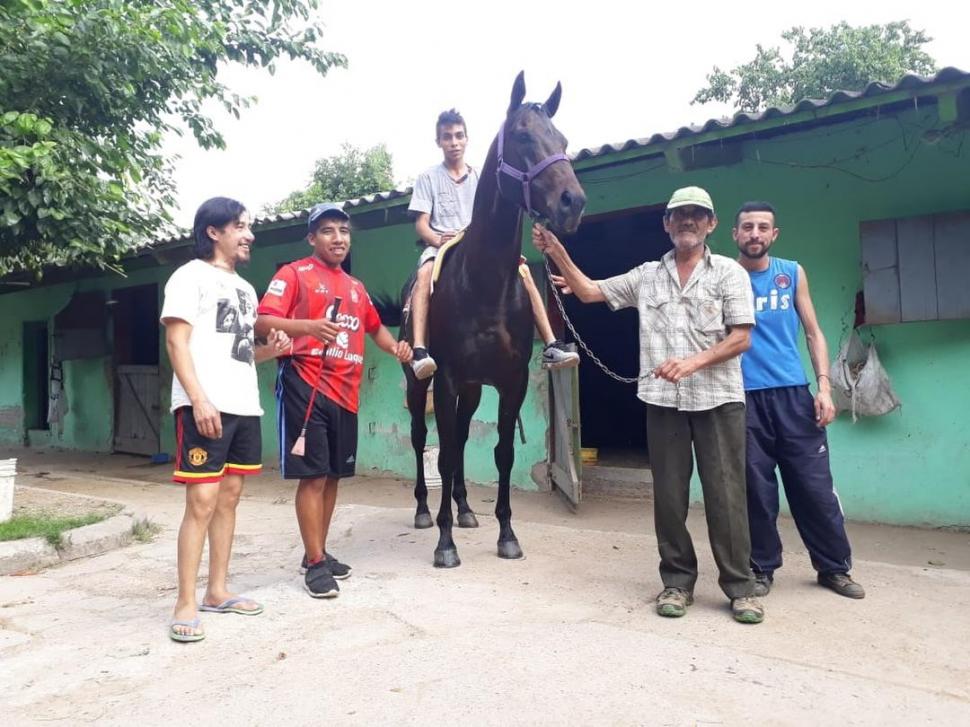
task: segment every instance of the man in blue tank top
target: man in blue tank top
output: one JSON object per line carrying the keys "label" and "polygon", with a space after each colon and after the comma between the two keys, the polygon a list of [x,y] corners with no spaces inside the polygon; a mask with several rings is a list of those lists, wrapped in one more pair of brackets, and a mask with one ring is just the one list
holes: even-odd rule
{"label": "man in blue tank top", "polygon": [[[776,470],[780,470],[792,516],[817,572],[819,584],[849,598],[864,598],[864,589],[849,576],[851,553],[840,503],[833,486],[825,428],[837,414],[831,399],[827,344],[816,317],[804,269],[797,262],[774,257],[767,254],[779,234],[774,207],[766,202],[746,202],[738,211],[732,234],[740,252],[739,262],[750,276],[754,297],[756,322],[751,335],[751,347],[741,358],[746,401],[746,472],[752,567],[757,581],[757,595],[768,595],[775,570],[782,566],[782,545],[777,528],[779,497]],[[798,348],[799,325],[804,328],[807,346],[816,376],[818,394],[811,396]]]}

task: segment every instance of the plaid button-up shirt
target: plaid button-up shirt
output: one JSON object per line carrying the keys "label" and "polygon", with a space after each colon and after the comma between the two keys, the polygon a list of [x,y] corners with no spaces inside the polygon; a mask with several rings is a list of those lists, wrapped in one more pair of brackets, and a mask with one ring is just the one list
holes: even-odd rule
{"label": "plaid button-up shirt", "polygon": [[745,402],[740,356],[705,368],[675,384],[648,374],[669,358],[685,358],[710,348],[726,337],[730,326],[755,324],[753,298],[749,276],[737,262],[724,256],[713,254],[705,247],[705,255],[692,272],[685,286],[681,289],[673,249],[657,262],[647,262],[621,275],[596,282],[613,310],[636,306],[639,313],[640,339],[640,375],[637,396],[646,403],[686,411],[708,410],[729,402]]}

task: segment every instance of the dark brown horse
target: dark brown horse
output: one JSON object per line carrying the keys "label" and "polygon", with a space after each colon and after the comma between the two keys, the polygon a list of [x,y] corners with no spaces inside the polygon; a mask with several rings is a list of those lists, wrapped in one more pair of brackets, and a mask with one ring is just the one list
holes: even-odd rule
{"label": "dark brown horse", "polygon": [[[478,524],[468,503],[463,468],[463,455],[472,417],[479,404],[483,384],[494,386],[499,392],[498,433],[495,460],[499,475],[495,514],[499,522],[498,556],[517,559],[523,554],[511,526],[510,475],[514,458],[514,428],[526,391],[533,340],[533,313],[518,273],[523,211],[562,235],[576,231],[587,200],[565,155],[566,140],[551,122],[560,102],[561,88],[559,84],[544,104],[523,103],[525,92],[524,74],[520,73],[515,81],[506,118],[486,157],[475,199],[472,220],[461,242],[448,254],[432,295],[429,312],[430,351],[438,365],[433,387],[434,405],[440,448],[438,467],[443,483],[438,517],[439,541],[434,554],[434,566],[453,567],[461,564],[452,535],[452,495],[458,506],[458,526],[476,528]],[[407,379],[407,400],[412,419],[411,433],[417,470],[415,527],[424,528],[432,526],[423,469],[423,452],[426,440],[425,410],[428,382],[416,380],[409,366],[403,366]],[[400,334],[410,340],[410,321],[406,318]],[[405,301],[411,289],[409,280],[401,299]]]}

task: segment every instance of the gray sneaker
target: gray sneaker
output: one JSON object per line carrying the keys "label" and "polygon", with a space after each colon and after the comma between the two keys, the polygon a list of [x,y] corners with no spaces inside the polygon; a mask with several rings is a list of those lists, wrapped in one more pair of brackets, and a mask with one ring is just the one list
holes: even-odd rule
{"label": "gray sneaker", "polygon": [[412,370],[415,376],[418,380],[423,380],[431,377],[436,372],[437,366],[433,358],[428,354],[424,348],[418,348],[414,350],[414,355],[411,364]]}
{"label": "gray sneaker", "polygon": [[670,587],[663,590],[656,598],[656,609],[658,614],[665,617],[681,617],[685,615],[687,609],[693,602],[692,594],[683,589]]}
{"label": "gray sneaker", "polygon": [[579,366],[580,358],[578,353],[571,350],[566,344],[559,340],[555,340],[543,348],[542,359],[542,367],[545,369],[559,369]]}
{"label": "gray sneaker", "polygon": [[[342,580],[348,578],[352,572],[352,568],[348,565],[341,562],[328,553],[324,553],[324,560],[333,577],[337,580]],[[301,562],[299,571],[301,575],[305,575],[308,569],[308,560],[306,554],[304,554]]]}
{"label": "gray sneaker", "polygon": [[311,597],[316,598],[332,598],[339,595],[339,587],[336,582],[325,561],[320,561],[317,563],[309,566],[305,575],[304,588]]}
{"label": "gray sneaker", "polygon": [[331,573],[336,580],[342,580],[348,578],[352,573],[352,567],[339,561],[333,556],[328,553],[325,553],[325,561]]}

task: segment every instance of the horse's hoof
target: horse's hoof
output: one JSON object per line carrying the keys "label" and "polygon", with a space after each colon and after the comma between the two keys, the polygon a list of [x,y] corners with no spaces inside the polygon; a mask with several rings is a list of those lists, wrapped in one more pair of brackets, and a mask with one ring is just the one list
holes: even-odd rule
{"label": "horse's hoof", "polygon": [[428,513],[416,513],[414,520],[414,527],[417,529],[425,529],[430,528],[434,525],[431,515]]}
{"label": "horse's hoof", "polygon": [[435,550],[434,555],[434,566],[440,568],[452,568],[460,566],[461,562],[456,549],[450,549],[448,550]]}
{"label": "horse's hoof", "polygon": [[498,544],[497,551],[498,557],[506,559],[519,559],[523,557],[523,552],[517,540],[512,540],[508,541],[500,541]]}
{"label": "horse's hoof", "polygon": [[480,526],[475,515],[473,512],[469,511],[470,512],[460,513],[457,518],[457,526],[463,528],[476,528]]}

